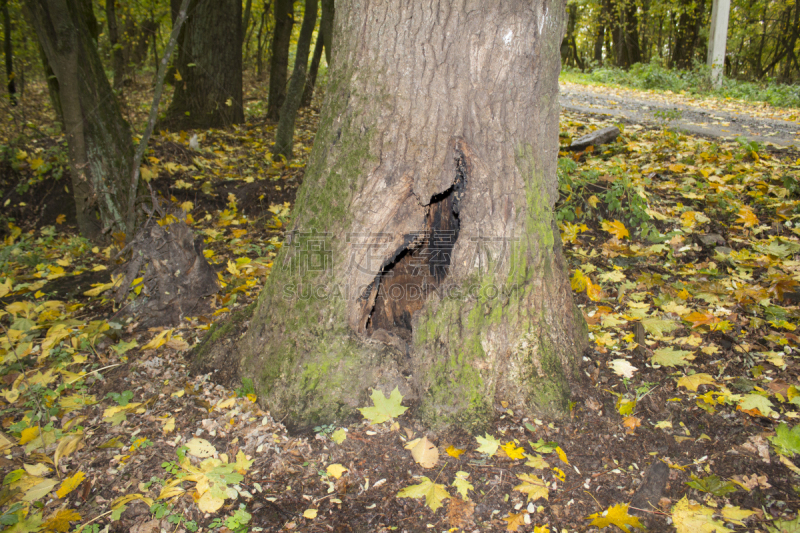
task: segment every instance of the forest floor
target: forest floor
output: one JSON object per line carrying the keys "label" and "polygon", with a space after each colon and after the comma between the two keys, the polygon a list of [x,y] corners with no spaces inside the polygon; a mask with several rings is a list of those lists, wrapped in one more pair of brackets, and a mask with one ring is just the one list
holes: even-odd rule
{"label": "forest floor", "polygon": [[644,91],[596,85],[586,85],[562,81],[560,99],[562,107],[569,111],[608,116],[613,119],[654,126],[666,125],[673,129],[681,130],[695,135],[730,140],[740,137],[763,143],[767,142],[782,146],[800,146],[800,110],[774,107],[766,104],[716,98],[703,98],[669,92]]}
{"label": "forest floor", "polygon": [[575,387],[570,416],[559,420],[529,419],[497,403],[497,417],[482,435],[430,432],[405,416],[375,425],[365,419],[291,435],[271,413],[263,411],[247,381],[233,390],[215,383],[213,375],[189,375],[189,350],[211,326],[254,300],[273,267],[316,128],[318,108],[304,110],[298,125],[297,160],[277,165],[268,157],[275,127],[258,119],[264,95],[250,94],[248,123],[231,129],[155,135],[146,158],[151,186],[186,212],[195,231],[205,237],[208,261],[218,270],[221,287],[207,314],[188,318],[174,328],[143,329],[133,320],[116,317],[108,291],[114,247],[95,247],[76,236],[59,139],[45,135],[13,150],[0,169],[6,222],[0,251],[1,457],[0,522],[11,531],[132,531],[136,533],[227,531],[373,532],[378,531],[609,531],[646,525],[650,531],[800,531],[800,364],[797,329],[800,319],[800,152],[685,135],[662,128],[565,111],[561,119],[561,143],[612,123],[624,130],[614,143],[579,153],[562,151],[559,162],[561,200],[556,207],[575,297],[590,327],[591,345],[580,363],[584,380]]}

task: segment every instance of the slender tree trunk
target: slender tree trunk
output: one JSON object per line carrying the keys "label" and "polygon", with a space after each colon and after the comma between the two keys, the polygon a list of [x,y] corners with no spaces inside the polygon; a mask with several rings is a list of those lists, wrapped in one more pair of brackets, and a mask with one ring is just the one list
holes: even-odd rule
{"label": "slender tree trunk", "polygon": [[292,159],[293,145],[293,139],[296,117],[301,101],[306,82],[310,47],[310,43],[316,23],[318,0],[305,0],[305,13],[297,45],[295,63],[287,94],[281,109],[274,150],[274,156],[276,160],[282,157],[288,161]]}
{"label": "slender tree trunk", "polygon": [[0,7],[2,10],[4,33],[4,46],[5,64],[7,88],[11,105],[17,105],[15,76],[13,68],[13,51],[11,33],[11,24],[7,0],[1,0]]}
{"label": "slender tree trunk", "polygon": [[292,28],[294,21],[293,0],[275,0],[274,7],[274,15],[275,25],[272,41],[269,80],[268,105],[266,119],[271,120],[278,120],[286,95],[286,91],[289,51]]}
{"label": "slender tree trunk", "polygon": [[601,19],[598,23],[597,32],[595,36],[594,49],[594,60],[598,65],[602,66],[603,62],[603,45],[605,37],[605,27],[604,23]]}
{"label": "slender tree trunk", "polygon": [[180,33],[183,37],[176,66],[178,79],[172,101],[161,126],[171,129],[182,129],[222,127],[243,122],[242,56],[241,51],[241,2],[237,0],[193,0],[190,5],[188,18]]}
{"label": "slender tree trunk", "polygon": [[122,44],[120,43],[115,6],[115,0],[106,0],[106,14],[109,36],[109,41],[111,45],[113,79],[115,88],[121,88],[124,82],[125,68],[125,64]]}
{"label": "slender tree trunk", "polygon": [[331,62],[331,52],[332,46],[335,10],[334,0],[321,0],[322,17],[320,24],[320,31],[323,36],[326,59],[327,66],[330,66]]}
{"label": "slender tree trunk", "polygon": [[48,64],[59,82],[56,89],[68,143],[71,175],[79,228],[84,237],[99,241],[109,231],[125,233],[128,199],[128,187],[132,169],[133,151],[130,129],[121,114],[112,90],[108,82],[86,19],[85,4],[80,0],[28,0],[27,5]]}
{"label": "slender tree trunk", "polygon": [[241,25],[242,45],[247,36],[247,32],[249,27],[250,21],[252,4],[252,0],[246,0],[242,21]]}
{"label": "slender tree trunk", "polygon": [[215,334],[197,352],[194,370],[222,367],[253,379],[261,403],[293,429],[344,419],[369,402],[370,387],[387,394],[396,386],[428,427],[460,426],[476,431],[494,416],[494,405],[502,398],[517,416],[562,414],[567,412],[570,382],[578,377],[577,362],[586,341],[585,322],[573,302],[553,212],[557,191],[559,45],[564,34],[564,1],[541,0],[482,2],[466,5],[445,1],[424,3],[390,0],[382,2],[337,2],[333,56],[319,130],[293,214],[293,228],[253,312],[246,335],[238,340]]}
{"label": "slender tree trunk", "polygon": [[264,9],[261,15],[259,27],[257,35],[256,70],[256,75],[258,80],[262,80],[264,75],[263,62],[263,53],[265,40],[261,40],[264,35],[264,30],[268,14],[269,4],[265,1]]}
{"label": "slender tree trunk", "polygon": [[321,25],[320,25],[310,67],[308,73],[301,101],[301,107],[306,107],[310,105],[312,100],[315,87],[316,80],[324,46],[324,38]]}

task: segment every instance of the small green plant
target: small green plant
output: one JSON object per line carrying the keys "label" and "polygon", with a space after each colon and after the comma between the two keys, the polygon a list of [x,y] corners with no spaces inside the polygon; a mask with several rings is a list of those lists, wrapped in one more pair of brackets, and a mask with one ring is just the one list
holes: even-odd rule
{"label": "small green plant", "polygon": [[242,386],[235,389],[236,397],[245,397],[251,394],[255,395],[254,383],[252,379],[247,377],[242,377]]}
{"label": "small green plant", "polygon": [[150,507],[150,511],[156,519],[161,519],[169,513],[169,507],[166,503],[160,502],[156,502]]}
{"label": "small green plant", "polygon": [[670,122],[681,119],[683,115],[683,111],[680,109],[674,108],[672,109],[665,109],[659,110],[654,112],[654,116],[660,123],[662,127],[666,127]]}
{"label": "small green plant", "polygon": [[117,403],[120,406],[127,406],[130,401],[134,396],[132,391],[126,390],[121,393],[113,392],[107,393],[106,397]]}
{"label": "small green plant", "polygon": [[250,521],[252,517],[246,510],[246,506],[244,504],[240,504],[239,508],[229,517],[225,521],[225,525],[235,533],[246,533],[247,529],[247,525]]}
{"label": "small green plant", "polygon": [[181,472],[182,469],[176,461],[166,461],[161,463],[161,467],[165,469],[167,473],[168,473],[174,476],[178,476]]}
{"label": "small green plant", "polygon": [[763,145],[760,143],[755,141],[751,141],[743,137],[737,137],[736,140],[738,144],[739,144],[743,151],[743,157],[749,157],[755,161],[759,161],[760,157],[760,153],[763,149]]}
{"label": "small green plant", "polygon": [[331,424],[332,425],[323,425],[314,427],[314,432],[321,435],[326,436],[332,433],[336,428],[336,426]]}
{"label": "small green plant", "polygon": [[147,448],[152,446],[155,444],[151,440],[145,437],[135,438],[132,442],[130,447],[131,451],[135,451]]}

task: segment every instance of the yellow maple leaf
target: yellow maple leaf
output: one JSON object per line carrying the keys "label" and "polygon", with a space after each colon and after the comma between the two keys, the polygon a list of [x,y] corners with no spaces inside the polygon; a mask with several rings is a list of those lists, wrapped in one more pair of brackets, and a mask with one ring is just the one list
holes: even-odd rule
{"label": "yellow maple leaf", "polygon": [[534,533],[551,533],[551,530],[550,530],[548,525],[544,525],[540,526],[535,526],[533,532]]}
{"label": "yellow maple leaf", "polygon": [[612,222],[605,220],[602,221],[601,226],[603,230],[611,234],[616,238],[620,240],[624,238],[629,237],[629,232],[622,222],[616,219]]}
{"label": "yellow maple leaf", "polygon": [[406,487],[397,493],[397,498],[425,498],[427,506],[434,511],[443,506],[443,500],[451,497],[450,496],[443,485],[435,483],[425,476],[420,477],[421,483]]}
{"label": "yellow maple leaf", "polygon": [[593,283],[589,278],[587,278],[586,291],[588,297],[593,301],[601,301],[605,296],[601,286]]}
{"label": "yellow maple leaf", "polygon": [[343,475],[343,473],[349,470],[342,465],[337,463],[338,464],[331,464],[326,468],[326,472],[331,476],[338,479]]}
{"label": "yellow maple leaf", "polygon": [[502,446],[501,447],[509,458],[513,460],[519,459],[523,459],[525,455],[523,447],[518,447],[513,441],[509,441],[509,442]]}
{"label": "yellow maple leaf", "polygon": [[520,526],[524,526],[524,517],[525,513],[519,513],[515,514],[511,514],[507,517],[502,519],[508,523],[506,527],[506,531],[516,532]]}
{"label": "yellow maple leaf", "polygon": [[542,498],[549,500],[549,490],[545,482],[540,478],[538,476],[525,474],[517,474],[517,478],[524,482],[516,486],[515,486],[513,490],[527,494],[528,501],[533,501]]}
{"label": "yellow maple leaf", "polygon": [[626,532],[630,533],[628,526],[644,529],[644,526],[640,523],[638,517],[628,515],[629,504],[618,504],[608,508],[601,513],[595,513],[586,518],[592,520],[591,524],[600,528],[605,528],[612,524]]}
{"label": "yellow maple leaf", "polygon": [[715,382],[712,376],[706,373],[697,373],[692,375],[682,377],[677,381],[676,386],[680,387],[682,386],[693,392],[697,392],[699,385],[715,385]]}
{"label": "yellow maple leaf", "polygon": [[736,221],[737,223],[741,223],[744,227],[751,227],[757,225],[759,222],[758,218],[749,206],[743,206],[737,213],[738,217]]}
{"label": "yellow maple leaf", "polygon": [[77,473],[70,477],[64,480],[59,488],[56,492],[58,498],[63,498],[75,489],[82,482],[85,477],[84,472],[78,471]]}
{"label": "yellow maple leaf", "polygon": [[570,281],[571,288],[577,292],[582,292],[586,287],[588,279],[583,273],[580,269],[577,269],[573,275]]}
{"label": "yellow maple leaf", "polygon": [[452,445],[450,445],[445,450],[447,454],[455,458],[457,458],[466,451],[464,450],[466,449],[460,449],[456,448]]}
{"label": "yellow maple leaf", "polygon": [[684,496],[672,509],[672,515],[673,523],[678,533],[731,533],[733,530],[726,528],[722,522],[713,519],[714,509],[710,508],[689,500]]}
{"label": "yellow maple leaf", "polygon": [[61,509],[49,518],[43,525],[43,529],[47,531],[56,531],[62,533],[66,533],[70,528],[70,522],[76,522],[81,520],[81,516],[77,511],[70,509]]}

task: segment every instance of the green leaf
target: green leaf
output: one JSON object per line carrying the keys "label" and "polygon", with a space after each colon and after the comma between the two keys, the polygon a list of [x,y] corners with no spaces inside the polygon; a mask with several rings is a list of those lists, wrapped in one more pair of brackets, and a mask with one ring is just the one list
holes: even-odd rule
{"label": "green leaf", "polygon": [[716,496],[721,497],[728,493],[735,492],[738,490],[733,482],[725,481],[721,480],[717,475],[711,475],[701,479],[692,474],[692,481],[685,483],[691,487],[701,491],[710,493]]}
{"label": "green leaf", "polygon": [[384,397],[383,392],[374,389],[371,396],[374,406],[359,409],[363,416],[369,420],[373,424],[378,424],[401,415],[407,410],[407,407],[402,407],[401,402],[403,397],[400,393],[396,386],[388,397]]}
{"label": "green leaf", "polygon": [[548,454],[554,452],[558,446],[558,443],[551,441],[546,442],[541,437],[536,443],[529,441],[530,445],[535,452],[543,454]]}
{"label": "green leaf", "polygon": [[138,347],[138,343],[135,339],[128,342],[121,341],[117,344],[110,347],[116,352],[116,354],[121,356],[133,348]]}
{"label": "green leaf", "polygon": [[674,330],[678,327],[678,324],[671,320],[654,317],[642,319],[641,324],[648,333],[654,337],[658,338]]}
{"label": "green leaf", "polygon": [[774,412],[772,404],[769,399],[758,394],[752,393],[743,396],[739,403],[739,407],[743,410],[747,410],[758,409],[763,416],[768,416]]}
{"label": "green leaf", "polygon": [[800,423],[790,430],[788,424],[782,423],[776,429],[776,437],[768,437],[778,454],[791,457],[800,452]]}
{"label": "green leaf", "polygon": [[446,490],[444,485],[434,483],[428,478],[423,476],[419,478],[421,483],[409,486],[399,491],[397,495],[398,498],[420,498],[424,497],[426,501],[426,505],[434,511],[443,506],[442,501],[450,497]]}
{"label": "green leaf", "polygon": [[476,439],[480,445],[477,449],[478,452],[493,456],[496,452],[498,448],[501,444],[500,441],[495,438],[487,433],[486,432],[484,437],[476,436]]}
{"label": "green leaf", "polygon": [[795,519],[791,521],[779,520],[775,520],[773,523],[775,527],[772,527],[767,525],[766,528],[770,533],[800,533],[800,514]]}
{"label": "green leaf", "polygon": [[651,359],[651,362],[663,366],[673,366],[690,365],[689,360],[693,359],[692,352],[683,350],[677,350],[670,346],[653,351],[655,352]]}

